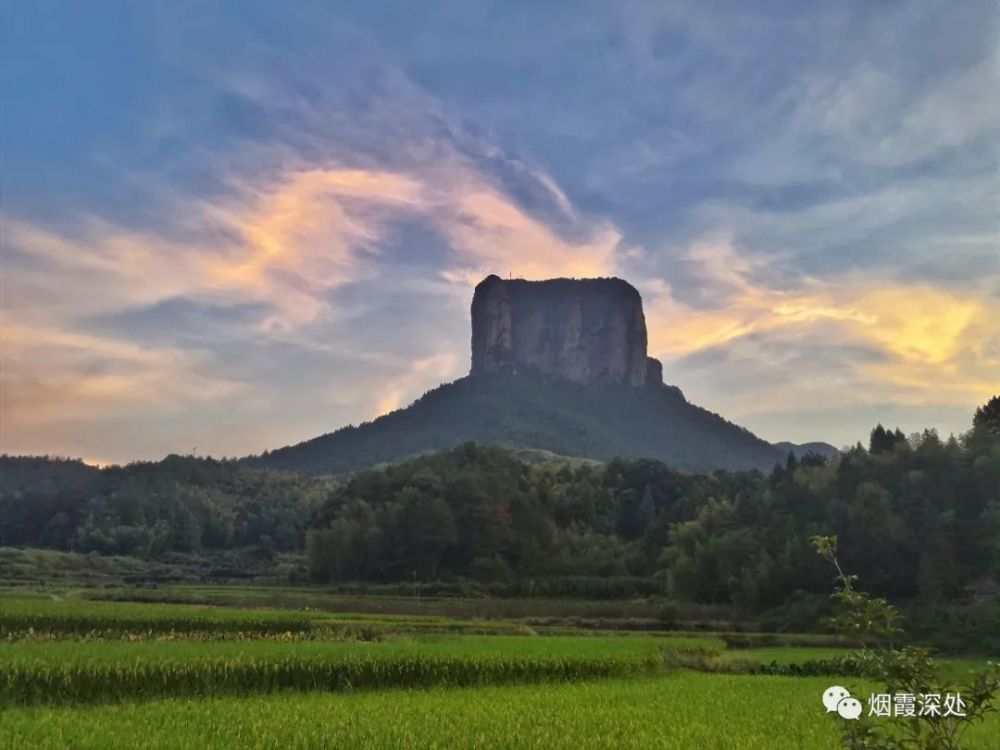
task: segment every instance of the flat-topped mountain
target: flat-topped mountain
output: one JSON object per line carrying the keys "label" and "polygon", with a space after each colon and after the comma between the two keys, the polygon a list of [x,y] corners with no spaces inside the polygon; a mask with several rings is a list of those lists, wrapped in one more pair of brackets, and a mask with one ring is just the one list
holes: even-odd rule
{"label": "flat-topped mountain", "polygon": [[715,414],[686,401],[679,388],[663,384],[661,363],[647,356],[647,332],[641,297],[635,287],[620,279],[558,279],[543,281],[505,280],[491,274],[477,286],[472,299],[471,375],[430,391],[407,408],[251,459],[255,464],[318,474],[339,474],[454,446],[469,441],[603,460],[618,456],[657,458],[687,470],[771,468],[788,457],[788,446],[778,448]]}
{"label": "flat-topped mountain", "polygon": [[658,362],[649,362],[647,355],[647,333],[641,297],[633,286],[618,278],[576,280],[558,279],[544,281],[506,280],[491,274],[477,286],[472,300],[472,375],[531,372],[583,385],[618,385],[641,386],[661,372]]}

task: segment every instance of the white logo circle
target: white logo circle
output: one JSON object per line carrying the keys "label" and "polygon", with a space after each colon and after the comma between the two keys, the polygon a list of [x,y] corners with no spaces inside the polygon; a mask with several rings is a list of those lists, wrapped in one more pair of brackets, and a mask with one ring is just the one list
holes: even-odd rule
{"label": "white logo circle", "polygon": [[851,697],[846,697],[839,701],[837,708],[837,712],[841,718],[849,720],[857,720],[862,713],[862,704],[858,699]]}
{"label": "white logo circle", "polygon": [[841,686],[831,686],[824,691],[822,698],[822,702],[828,713],[838,711],[838,703],[842,700],[850,697],[849,691],[845,688]]}

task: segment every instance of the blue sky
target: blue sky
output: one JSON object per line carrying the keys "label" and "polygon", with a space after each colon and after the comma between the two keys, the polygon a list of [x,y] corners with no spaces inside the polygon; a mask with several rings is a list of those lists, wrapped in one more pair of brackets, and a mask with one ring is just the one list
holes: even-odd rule
{"label": "blue sky", "polygon": [[997,9],[992,2],[632,2],[602,3],[54,2],[34,0],[3,5],[3,451],[80,456],[105,463],[188,451],[236,456],[294,442],[383,413],[468,370],[469,306],[473,284],[489,272],[527,277],[619,275],[643,292],[652,353],[689,398],[773,440],[855,442],[878,421],[950,433],[966,430],[974,407],[1000,390],[1000,255],[997,166],[1000,123]]}

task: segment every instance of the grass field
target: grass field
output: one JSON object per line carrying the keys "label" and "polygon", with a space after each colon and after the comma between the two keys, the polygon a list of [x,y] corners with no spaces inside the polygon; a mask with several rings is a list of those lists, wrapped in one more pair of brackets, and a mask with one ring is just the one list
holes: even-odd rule
{"label": "grass field", "polygon": [[[89,600],[79,596],[7,596],[0,599],[0,747],[145,748],[231,747],[460,748],[839,748],[838,718],[826,715],[819,700],[823,689],[836,682],[865,697],[875,686],[862,678],[837,674],[837,662],[849,649],[821,637],[771,634],[619,633],[605,636],[590,629],[525,627],[525,622],[472,620],[438,614],[353,612],[322,609],[251,608],[237,592],[227,606]],[[997,747],[1000,719],[995,715],[971,731],[963,747],[975,750]],[[942,675],[955,678],[983,663],[974,659],[943,660]],[[729,674],[753,669],[767,664],[772,674]],[[789,670],[826,676],[783,676]],[[502,634],[472,635],[476,627]]]}
{"label": "grass field", "polygon": [[302,691],[518,683],[583,679],[647,672],[661,666],[663,649],[706,649],[710,644],[697,639],[540,637],[534,638],[483,636],[377,642],[278,642],[265,640],[218,642],[160,641],[40,641],[13,642],[0,646],[0,705],[87,702],[193,695],[252,694],[291,689]]}
{"label": "grass field", "polygon": [[501,620],[467,620],[435,615],[334,612],[312,609],[255,608],[196,604],[93,600],[79,596],[56,597],[19,595],[0,598],[0,636],[22,637],[28,634],[48,634],[56,636],[151,637],[173,633],[191,636],[228,637],[259,637],[273,635],[328,636],[331,630],[344,637],[374,639],[383,634],[410,633],[464,633],[515,634],[536,632],[521,623]]}
{"label": "grass field", "polygon": [[722,663],[740,660],[752,660],[762,663],[799,664],[811,661],[830,660],[847,655],[851,650],[843,648],[817,647],[766,647],[741,650],[728,650],[717,655],[716,659]]}
{"label": "grass field", "polygon": [[[285,694],[249,699],[166,700],[95,707],[14,709],[6,711],[0,724],[0,745],[5,747],[156,748],[303,747],[387,748],[685,748],[767,750],[786,748],[837,748],[837,718],[824,715],[818,699],[830,681],[822,678],[753,677],[685,672],[656,677],[579,682],[571,684],[373,692]],[[995,716],[969,733],[965,747],[975,750],[995,749],[1000,723]],[[860,694],[873,687],[860,682],[849,685]]]}
{"label": "grass field", "polygon": [[121,589],[90,593],[89,596],[161,603],[202,603],[223,606],[250,607],[273,606],[292,609],[308,609],[339,613],[426,615],[463,619],[478,618],[505,619],[540,617],[627,618],[656,619],[660,606],[644,600],[590,600],[527,598],[472,598],[420,596],[350,595],[329,592],[319,588],[296,589],[259,586],[191,586],[179,585],[152,590]]}
{"label": "grass field", "polygon": [[0,645],[0,666],[19,661],[59,664],[69,661],[84,663],[152,662],[157,661],[189,661],[207,658],[267,657],[294,654],[301,656],[384,654],[394,657],[446,655],[450,657],[475,658],[499,654],[516,657],[575,659],[602,656],[616,657],[658,653],[663,648],[699,649],[719,646],[720,640],[708,638],[659,638],[647,636],[615,637],[542,637],[525,638],[510,636],[441,636],[427,638],[390,640],[378,642],[326,641],[285,642],[266,640],[191,642],[185,640],[129,641],[18,641]]}
{"label": "grass field", "polygon": [[0,602],[0,635],[19,636],[29,632],[63,635],[142,633],[201,633],[220,634],[233,633],[266,634],[310,631],[313,622],[307,614],[291,611],[259,609],[232,609],[190,605],[167,605],[151,606],[147,604],[124,602],[106,602],[19,596],[3,598]]}
{"label": "grass field", "polygon": [[[370,639],[402,633],[421,634],[558,634],[641,632],[662,631],[663,625],[655,620],[613,617],[527,617],[517,620],[488,617],[489,607],[472,620],[467,615],[476,611],[476,601],[452,602],[444,608],[467,616],[436,614],[444,601],[368,600],[325,594],[299,596],[277,593],[271,600],[258,588],[246,595],[235,591],[211,604],[201,603],[203,597],[171,594],[169,602],[143,601],[144,593],[74,591],[48,595],[27,594],[22,590],[0,596],[0,636],[21,637],[29,633],[48,633],[56,636],[149,637],[171,633],[215,637],[254,637],[286,633],[324,637],[332,631],[343,637]],[[825,635],[723,634],[747,644],[825,644],[832,640]],[[703,635],[702,631],[691,632],[675,631],[671,635]],[[351,604],[357,604],[360,611],[340,611]],[[582,602],[570,602],[572,612]],[[606,604],[592,603],[599,612]],[[547,605],[563,607],[562,601]]]}

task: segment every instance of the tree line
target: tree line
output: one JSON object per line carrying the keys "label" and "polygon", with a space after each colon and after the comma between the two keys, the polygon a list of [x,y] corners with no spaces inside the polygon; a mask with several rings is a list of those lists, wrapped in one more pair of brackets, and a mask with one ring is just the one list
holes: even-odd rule
{"label": "tree line", "polygon": [[808,541],[814,535],[837,534],[843,560],[876,592],[893,597],[958,598],[978,589],[994,589],[1000,577],[1000,430],[994,430],[1000,399],[977,412],[976,427],[960,439],[941,440],[932,429],[908,437],[879,425],[872,431],[868,447],[856,445],[834,462],[813,453],[798,461],[792,454],[771,472],[720,472],[702,476],[676,471],[658,461],[646,460],[526,465],[500,449],[468,444],[443,453],[359,474],[332,493],[306,535],[309,570],[316,581],[432,579],[466,575],[488,581],[540,576],[655,576],[664,594],[676,600],[762,609],[785,603],[791,597],[828,591],[830,577]]}
{"label": "tree line", "polygon": [[890,597],[951,601],[996,592],[1000,575],[1000,397],[977,409],[970,432],[944,441],[932,430],[908,436],[878,425],[865,446],[855,445],[834,462],[813,453],[799,460],[793,455],[770,471],[687,473],[652,459],[597,461],[569,460],[529,463],[507,450],[471,443],[334,481],[256,468],[241,462],[171,456],[163,461],[96,470],[75,462],[3,457],[1,543],[153,558],[168,553],[253,547],[265,555],[278,551],[304,552],[314,582],[365,581],[381,582],[470,580],[507,584],[520,591],[535,578],[581,581],[579,593],[586,596],[585,580],[645,580],[670,599],[760,610],[828,594],[830,573],[809,546],[812,536],[837,534],[841,559],[873,592]]}
{"label": "tree line", "polygon": [[239,548],[256,548],[266,556],[276,551],[295,551],[303,549],[305,533],[316,509],[327,500],[331,484],[293,474],[248,468],[234,460],[219,460],[172,455],[159,462],[144,462],[98,470],[76,461],[35,457],[0,457],[0,543],[7,546],[36,546],[76,552],[134,556],[153,559],[170,552],[194,553]]}

